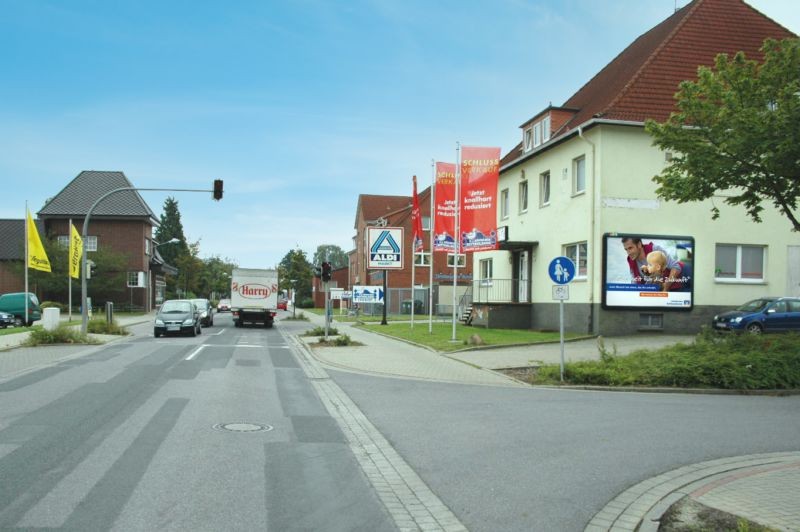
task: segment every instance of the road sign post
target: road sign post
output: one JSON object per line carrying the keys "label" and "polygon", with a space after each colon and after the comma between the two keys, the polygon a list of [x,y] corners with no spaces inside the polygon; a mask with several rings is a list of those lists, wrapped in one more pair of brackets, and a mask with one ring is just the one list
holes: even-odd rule
{"label": "road sign post", "polygon": [[571,282],[575,275],[575,266],[572,260],[567,257],[561,256],[553,259],[548,266],[548,273],[555,284],[552,291],[553,300],[559,300],[560,360],[560,382],[564,381],[565,350],[564,339],[564,301],[569,299],[569,294],[568,283]]}

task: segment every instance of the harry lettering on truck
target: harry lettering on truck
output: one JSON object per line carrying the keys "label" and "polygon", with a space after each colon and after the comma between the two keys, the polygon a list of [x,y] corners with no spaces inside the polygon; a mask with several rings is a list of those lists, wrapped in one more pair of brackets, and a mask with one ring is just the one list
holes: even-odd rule
{"label": "harry lettering on truck", "polygon": [[265,269],[239,268],[233,270],[231,284],[231,308],[235,327],[241,327],[246,324],[257,325],[262,325],[267,328],[272,327],[276,313],[279,293],[277,270]]}

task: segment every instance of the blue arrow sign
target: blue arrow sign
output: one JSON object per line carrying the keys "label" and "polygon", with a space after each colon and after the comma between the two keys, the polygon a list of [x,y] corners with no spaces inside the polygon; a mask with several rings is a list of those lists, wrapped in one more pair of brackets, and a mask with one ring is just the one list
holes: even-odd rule
{"label": "blue arrow sign", "polygon": [[572,281],[575,275],[575,266],[572,260],[567,257],[561,256],[553,259],[548,266],[548,273],[553,282],[560,285],[566,284]]}

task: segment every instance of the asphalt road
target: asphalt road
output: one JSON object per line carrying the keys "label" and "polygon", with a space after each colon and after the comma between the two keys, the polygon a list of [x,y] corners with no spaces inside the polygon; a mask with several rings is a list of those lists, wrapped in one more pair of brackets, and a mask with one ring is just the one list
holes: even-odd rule
{"label": "asphalt road", "polygon": [[[233,328],[229,315],[221,315],[198,338],[152,338],[149,324],[135,327],[139,337],[98,348],[92,352],[0,382],[0,530],[56,529],[83,530],[395,530],[394,522],[369,485],[335,421],[328,414],[278,330]],[[261,425],[271,430],[254,431]]]}
{"label": "asphalt road", "polygon": [[[320,400],[318,384],[303,371],[300,360],[277,329],[236,329],[224,313],[198,338],[152,338],[149,324],[134,327],[138,337],[91,350],[64,348],[72,357],[11,378],[0,378],[0,529],[139,530],[396,530],[395,522],[359,463],[339,426]],[[589,392],[449,384],[326,371],[330,377],[455,517],[471,531],[580,531],[607,502],[632,485],[679,466],[728,456],[797,450],[800,439],[800,398]],[[311,325],[284,321],[279,327],[295,332]],[[246,432],[261,425],[271,430]]]}
{"label": "asphalt road", "polygon": [[469,386],[367,376],[343,372],[328,372],[407,462],[470,531],[582,531],[595,513],[625,489],[646,479],[684,465],[724,457],[766,452],[797,451],[800,440],[800,397],[772,397],[572,391]]}

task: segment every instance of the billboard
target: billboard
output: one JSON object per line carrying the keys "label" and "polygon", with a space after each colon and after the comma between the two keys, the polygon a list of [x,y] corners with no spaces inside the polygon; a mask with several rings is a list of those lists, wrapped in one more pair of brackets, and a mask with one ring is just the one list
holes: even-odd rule
{"label": "billboard", "polygon": [[602,304],[605,309],[677,309],[690,310],[693,305],[693,287],[694,238],[687,236],[676,236],[617,233],[605,233],[603,237],[603,271]]}

